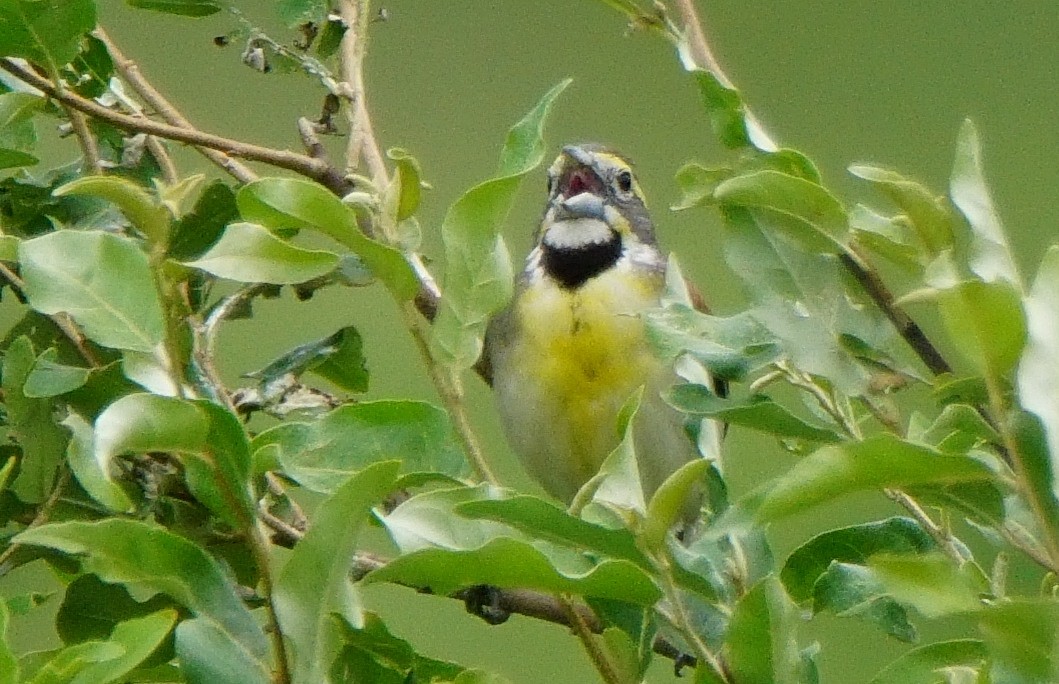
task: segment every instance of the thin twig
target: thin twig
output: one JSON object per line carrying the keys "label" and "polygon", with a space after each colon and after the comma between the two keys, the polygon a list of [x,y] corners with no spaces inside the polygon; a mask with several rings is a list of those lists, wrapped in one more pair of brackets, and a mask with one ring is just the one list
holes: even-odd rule
{"label": "thin twig", "polygon": [[888,498],[905,508],[920,525],[934,540],[945,554],[951,558],[957,565],[963,565],[968,559],[961,550],[959,543],[951,533],[936,523],[914,498],[902,491],[894,489],[885,489],[884,491]]}
{"label": "thin twig", "polygon": [[[60,313],[47,316],[74,346],[85,361],[93,368],[101,368],[104,364],[87,345],[86,339],[74,322],[64,313]],[[0,276],[8,282],[10,287],[14,289],[20,298],[25,299],[25,282],[6,264],[0,261]]]}
{"label": "thin twig", "polygon": [[369,4],[367,0],[340,0],[339,13],[347,29],[340,46],[340,71],[343,82],[338,85],[337,94],[348,102],[346,110],[350,128],[346,160],[346,173],[354,173],[362,159],[375,186],[381,190],[389,184],[388,174],[383,156],[375,136],[366,103],[363,73],[363,64],[367,40],[367,26],[369,19]]}
{"label": "thin twig", "polygon": [[127,131],[141,132],[223,152],[228,155],[261,162],[292,171],[315,180],[338,194],[344,194],[349,188],[348,182],[338,170],[307,155],[260,146],[211,134],[192,128],[184,128],[139,117],[119,113],[68,91],[60,91],[51,81],[21,66],[10,59],[0,59],[0,67],[61,103]]}
{"label": "thin twig", "polygon": [[[32,529],[46,523],[52,511],[61,498],[62,493],[70,479],[70,470],[64,466],[60,466],[59,474],[53,488],[48,497],[39,508],[34,518],[23,531]],[[6,564],[21,545],[17,543],[11,543],[0,555],[0,578],[7,573]]]}
{"label": "thin twig", "polygon": [[147,136],[146,141],[146,147],[159,166],[163,179],[167,184],[172,185],[177,183],[179,179],[179,173],[171,157],[166,149],[160,139],[154,136]]}
{"label": "thin twig", "polygon": [[[178,109],[174,106],[142,75],[137,64],[122,53],[103,28],[97,27],[93,32],[94,36],[103,42],[114,62],[116,70],[135,92],[167,122],[177,127],[189,129],[195,128]],[[222,152],[209,148],[197,147],[198,151],[209,160],[242,183],[250,183],[258,176],[246,166]]]}
{"label": "thin twig", "polygon": [[83,113],[70,107],[63,107],[65,112],[80,146],[86,171],[90,174],[102,174],[102,164],[97,140],[89,128],[87,120]]}
{"label": "thin twig", "polygon": [[621,676],[606,651],[598,642],[592,630],[577,609],[572,597],[564,594],[558,597],[558,601],[565,613],[567,621],[571,629],[578,638],[601,678],[608,684],[625,684],[625,680]]}

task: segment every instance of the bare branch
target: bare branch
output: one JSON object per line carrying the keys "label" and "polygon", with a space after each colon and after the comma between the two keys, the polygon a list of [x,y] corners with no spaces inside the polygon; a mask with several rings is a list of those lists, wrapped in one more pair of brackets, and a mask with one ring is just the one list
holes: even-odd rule
{"label": "bare branch", "polygon": [[[103,42],[114,62],[116,69],[135,92],[167,122],[177,127],[190,129],[195,128],[141,73],[137,64],[122,53],[102,27],[97,27],[93,32],[94,36]],[[220,151],[204,147],[197,147],[200,153],[242,183],[248,183],[256,179],[257,175],[249,168]]]}
{"label": "bare branch", "polygon": [[98,174],[102,172],[102,166],[98,143],[88,126],[87,120],[83,113],[69,107],[63,107],[81,149],[85,167],[89,174]]}
{"label": "bare branch", "polygon": [[68,91],[61,91],[49,80],[23,67],[9,59],[0,59],[0,67],[64,105],[109,123],[124,130],[144,133],[219,151],[227,155],[261,162],[292,171],[317,181],[337,194],[343,194],[349,190],[349,183],[342,173],[329,165],[307,155],[264,147],[207,133],[193,128],[184,128],[139,117],[119,113]]}

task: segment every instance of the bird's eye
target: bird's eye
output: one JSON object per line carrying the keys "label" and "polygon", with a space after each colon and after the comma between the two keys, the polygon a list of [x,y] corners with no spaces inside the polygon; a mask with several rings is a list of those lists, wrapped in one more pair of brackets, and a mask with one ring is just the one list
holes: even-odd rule
{"label": "bird's eye", "polygon": [[622,192],[630,192],[632,188],[633,182],[632,174],[628,171],[622,171],[617,174],[616,179],[618,187]]}

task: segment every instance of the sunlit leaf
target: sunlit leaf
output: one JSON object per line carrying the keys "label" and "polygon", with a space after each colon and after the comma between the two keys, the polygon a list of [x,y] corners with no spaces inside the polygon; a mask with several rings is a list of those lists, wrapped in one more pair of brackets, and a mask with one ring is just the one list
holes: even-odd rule
{"label": "sunlit leaf", "polygon": [[759,521],[776,520],[852,492],[882,488],[980,482],[991,482],[994,477],[992,471],[980,462],[965,456],[951,456],[883,434],[862,441],[825,446],[798,462],[783,475],[748,498],[742,505],[749,505],[756,510],[756,517]]}
{"label": "sunlit leaf", "polygon": [[1047,449],[1051,456],[1048,462],[1053,496],[1059,496],[1059,396],[1055,391],[1059,384],[1059,329],[1059,247],[1053,246],[1045,254],[1030,293],[1023,302],[1027,323],[1027,344],[1017,370],[1017,385],[1020,404],[1039,418],[1047,439]]}
{"label": "sunlit leaf", "polygon": [[145,254],[131,239],[97,231],[59,231],[22,242],[19,246],[19,255],[27,298],[36,310],[49,315],[65,312],[81,325],[90,338],[102,345],[119,349],[150,352],[163,340],[163,318],[154,280]]}
{"label": "sunlit leaf", "polygon": [[395,249],[365,236],[358,226],[354,210],[322,186],[304,179],[271,177],[254,181],[241,188],[236,198],[240,212],[245,220],[256,222],[273,229],[293,228],[314,230],[325,234],[353,251],[391,291],[401,301],[411,300],[419,290],[418,280],[403,256]]}
{"label": "sunlit leaf", "polygon": [[196,259],[184,263],[188,266],[201,269],[216,276],[247,283],[295,284],[319,277],[331,271],[338,265],[339,255],[323,250],[311,250],[297,247],[276,236],[266,228],[250,223],[233,223],[228,226],[218,241]]}
{"label": "sunlit leaf", "polygon": [[917,246],[916,237],[907,219],[900,217],[885,217],[867,207],[858,204],[850,211],[849,222],[856,242],[871,251],[899,265],[914,271],[921,271],[926,263]]}
{"label": "sunlit leaf", "polygon": [[217,562],[196,544],[161,528],[143,522],[113,518],[103,521],[50,523],[26,531],[16,537],[17,543],[51,547],[64,553],[80,555],[86,571],[94,573],[105,581],[137,586],[166,594],[189,610],[212,630],[212,635],[223,645],[248,655],[244,663],[254,665],[240,673],[245,682],[268,681],[267,644],[264,633]]}
{"label": "sunlit leaf", "polygon": [[648,312],[646,316],[646,328],[649,340],[664,358],[674,358],[682,353],[689,353],[708,368],[713,376],[729,380],[738,381],[778,358],[781,351],[775,339],[764,326],[746,311],[729,317],[714,316],[697,311],[684,304],[672,304],[661,310]]}
{"label": "sunlit leaf", "polygon": [[331,613],[338,613],[355,628],[364,626],[360,603],[349,576],[361,529],[372,507],[388,493],[396,480],[399,464],[389,461],[369,466],[347,480],[317,509],[312,526],[295,547],[276,583],[273,598],[281,628],[294,647],[295,659],[294,676],[297,681],[311,682],[322,681],[339,647],[337,636],[331,628]]}
{"label": "sunlit leaf", "polygon": [[57,75],[58,69],[75,58],[78,52],[81,37],[96,26],[95,3],[91,0],[1,0],[0,5],[0,53],[10,57],[22,57],[47,67],[52,75]]}
{"label": "sunlit leaf", "polygon": [[506,304],[512,293],[512,265],[499,231],[509,212],[522,178],[541,163],[544,156],[543,127],[545,119],[554,102],[570,81],[566,80],[549,90],[521,121],[511,128],[502,150],[496,176],[477,185],[466,192],[450,206],[441,228],[442,238],[445,244],[446,270],[443,299],[433,327],[432,350],[438,362],[458,370],[469,368],[477,360],[482,350],[482,341],[489,318]]}
{"label": "sunlit leaf", "polygon": [[1059,677],[1059,665],[1055,657],[1055,646],[1059,633],[1059,604],[1050,599],[1016,599],[990,606],[978,614],[980,628],[992,660],[991,681],[1043,684],[1057,681]]}
{"label": "sunlit leaf", "polygon": [[54,347],[46,350],[38,357],[23,386],[23,393],[30,398],[46,398],[61,395],[83,386],[89,377],[92,369],[62,364],[57,361],[58,352]]}
{"label": "sunlit leaf", "polygon": [[986,282],[1002,279],[1017,286],[1022,282],[998,213],[994,205],[984,177],[978,133],[972,121],[968,119],[963,122],[960,130],[950,184],[950,194],[954,204],[967,220],[971,228],[971,245],[970,266],[973,272]]}
{"label": "sunlit leaf", "polygon": [[58,188],[52,193],[59,197],[67,195],[89,195],[107,200],[115,204],[136,228],[140,231],[153,243],[164,243],[168,238],[170,223],[170,216],[166,209],[143,188],[127,179],[116,176],[104,176],[94,175],[80,178]]}
{"label": "sunlit leaf", "polygon": [[878,554],[869,559],[868,565],[890,594],[901,603],[910,605],[927,617],[936,617],[957,613],[973,612],[983,607],[979,595],[988,589],[985,578],[968,562],[959,567],[949,558],[938,551],[916,555]]}
{"label": "sunlit leaf", "polygon": [[191,457],[183,459],[189,486],[194,494],[216,514],[238,529],[244,529],[253,517],[253,505],[249,489],[250,451],[239,420],[217,405],[206,400],[191,401],[142,393],[124,396],[107,407],[96,419],[94,449],[96,459],[105,469],[115,457],[123,454],[150,451],[165,451]]}
{"label": "sunlit leaf", "polygon": [[770,575],[756,584],[739,601],[732,614],[726,638],[727,664],[735,681],[758,682],[771,682],[777,684],[792,684],[801,681],[801,659],[795,636],[797,612],[778,579]]}
{"label": "sunlit leaf", "polygon": [[383,400],[342,406],[313,422],[288,422],[261,433],[252,443],[255,452],[270,444],[279,449],[278,458],[285,474],[313,491],[331,492],[352,474],[378,461],[401,460],[403,474],[419,472],[439,472],[454,478],[467,477],[469,470],[465,457],[456,440],[446,412],[424,402]]}
{"label": "sunlit leaf", "polygon": [[765,170],[736,176],[725,180],[713,190],[717,203],[750,208],[767,209],[799,219],[808,229],[816,232],[815,236],[798,236],[807,240],[809,244],[831,251],[841,251],[847,227],[847,218],[845,210],[834,196],[820,185],[800,178],[775,171]]}
{"label": "sunlit leaf", "polygon": [[90,662],[80,669],[74,682],[106,682],[119,681],[151,655],[173,628],[176,623],[178,615],[174,609],[166,609],[141,617],[133,618],[117,624],[104,643],[111,644],[118,647],[116,657],[94,662]]}
{"label": "sunlit leaf", "polygon": [[922,185],[890,170],[864,165],[854,165],[848,170],[854,175],[871,183],[893,202],[905,215],[916,232],[925,253],[926,260],[935,257],[953,246],[955,238],[953,226],[953,217],[941,198],[937,197]]}
{"label": "sunlit leaf", "polygon": [[66,452],[68,466],[82,488],[94,499],[112,511],[131,512],[132,504],[125,492],[111,477],[109,471],[105,467],[109,463],[102,463],[96,459],[93,450],[94,434],[92,426],[79,415],[71,412],[61,424],[70,430],[71,438]]}

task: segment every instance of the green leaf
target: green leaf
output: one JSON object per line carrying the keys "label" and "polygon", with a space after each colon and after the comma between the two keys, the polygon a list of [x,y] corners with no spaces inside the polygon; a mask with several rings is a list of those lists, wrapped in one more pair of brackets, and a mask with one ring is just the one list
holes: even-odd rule
{"label": "green leaf", "polygon": [[0,599],[0,684],[16,684],[19,679],[19,668],[18,661],[7,640],[7,631],[9,619],[9,614],[6,601]]}
{"label": "green leaf", "polygon": [[296,347],[270,363],[264,368],[246,375],[266,385],[281,379],[284,375],[292,374],[297,377],[306,372],[311,371],[329,380],[342,389],[353,392],[365,392],[368,388],[368,373],[363,355],[362,339],[354,327],[348,326],[325,338]]}
{"label": "green leaf", "polygon": [[1059,497],[1059,400],[1054,389],[1059,386],[1059,366],[1054,362],[1059,356],[1059,246],[1053,246],[1045,254],[1030,293],[1023,302],[1027,323],[1027,342],[1017,372],[1017,384],[1019,403],[1039,418],[1047,439],[1047,449],[1052,455],[1048,461],[1053,495]]}
{"label": "green leaf", "polygon": [[557,566],[555,559],[534,544],[508,537],[495,537],[477,548],[461,549],[424,548],[396,558],[383,567],[370,573],[361,581],[368,583],[384,581],[430,588],[435,593],[448,595],[459,589],[482,584],[506,588],[526,588],[549,592],[570,592],[581,596],[616,599],[639,605],[652,605],[662,596],[647,573],[628,561],[604,559],[590,559],[580,555],[563,554],[564,563]]}
{"label": "green leaf", "polygon": [[1012,370],[1018,362],[1027,338],[1027,326],[1020,293],[1007,281],[1000,280],[989,283],[978,281],[960,281],[910,296],[905,300],[922,299],[935,299],[950,339],[959,352],[975,365],[977,372],[998,380]]}
{"label": "green leaf", "polygon": [[954,204],[967,220],[971,228],[970,263],[971,270],[985,282],[1003,280],[1017,287],[1021,288],[1021,279],[998,213],[995,208],[984,178],[978,133],[971,119],[966,119],[960,129],[950,183],[950,195]]}
{"label": "green leaf", "polygon": [[396,205],[394,213],[395,220],[399,222],[409,218],[417,211],[420,203],[422,186],[421,173],[418,161],[405,150],[398,148],[393,148],[387,151],[387,156],[395,162],[396,170],[394,182],[399,191],[396,195]]}
{"label": "green leaf", "polygon": [[857,617],[879,626],[888,634],[901,641],[912,643],[918,639],[918,632],[908,618],[906,610],[892,597],[888,594],[885,586],[871,569],[862,565],[833,562],[813,585],[813,614],[829,611],[840,617]]}
{"label": "green leaf", "polygon": [[490,487],[482,485],[474,488],[466,487],[430,491],[411,497],[381,521],[402,553],[400,557],[368,575],[365,581],[389,581],[430,587],[437,593],[449,594],[460,588],[481,584],[509,587],[535,588],[544,591],[571,592],[582,596],[616,599],[639,605],[649,605],[661,595],[645,571],[629,560],[602,558],[595,554],[522,535],[518,530],[489,520],[461,518],[455,511],[471,502],[496,498],[503,494]]}
{"label": "green leaf", "polygon": [[314,230],[330,237],[353,251],[390,290],[399,301],[409,301],[419,292],[419,283],[413,271],[399,251],[365,236],[358,227],[354,211],[322,186],[307,180],[291,178],[263,178],[241,187],[236,197],[237,204],[244,219],[275,229],[289,228]]}
{"label": "green leaf", "polygon": [[740,599],[731,616],[726,638],[727,664],[734,681],[757,682],[779,684],[793,684],[801,681],[801,660],[795,637],[797,614],[793,604],[777,578],[771,575],[756,584]]}
{"label": "green leaf", "polygon": [[646,515],[647,507],[646,495],[641,476],[641,472],[635,447],[634,422],[643,398],[644,390],[642,386],[625,401],[618,415],[618,430],[622,437],[621,441],[604,460],[595,476],[584,485],[575,497],[575,501],[591,501],[601,503],[619,511],[624,516],[631,514],[641,518]]}
{"label": "green leaf", "polygon": [[310,250],[297,247],[278,237],[262,226],[250,223],[233,223],[228,226],[219,240],[197,259],[185,262],[187,266],[198,268],[219,277],[249,283],[295,284],[325,275],[334,269],[339,263],[338,254],[323,250]]}
{"label": "green leaf", "polygon": [[290,28],[296,27],[307,22],[321,22],[326,21],[326,16],[330,8],[328,0],[280,0],[277,10],[282,21]]}
{"label": "green leaf", "polygon": [[21,502],[37,504],[42,503],[52,491],[56,469],[61,461],[67,445],[68,435],[55,421],[53,415],[54,404],[46,399],[35,399],[26,396],[23,391],[24,385],[32,370],[35,360],[33,347],[28,337],[20,336],[8,346],[3,358],[2,381],[9,434],[21,447],[20,471],[11,488]]}
{"label": "green leaf", "polygon": [[[219,565],[197,545],[160,527],[137,521],[112,518],[103,521],[50,523],[26,531],[15,537],[16,543],[49,547],[68,554],[82,555],[84,569],[97,575],[104,581],[133,585],[165,594],[186,608],[198,618],[195,622],[209,626],[218,642],[246,655],[246,663],[253,666],[239,672],[243,682],[268,682],[267,643],[264,633]],[[178,646],[180,631],[189,623],[184,621],[178,629]]]}
{"label": "green leaf", "polygon": [[468,477],[469,468],[445,412],[425,402],[383,400],[342,406],[313,422],[288,422],[263,432],[254,439],[252,446],[254,452],[271,445],[278,450],[278,457],[285,475],[314,491],[331,492],[352,474],[378,461],[401,460],[401,473],[438,472],[457,479]]}
{"label": "green leaf", "polygon": [[88,99],[93,99],[101,96],[109,89],[110,80],[114,73],[114,66],[113,61],[103,41],[92,35],[84,36],[79,54],[63,72],[64,78],[76,93]]}
{"label": "green leaf", "polygon": [[815,442],[833,443],[842,441],[842,437],[832,429],[811,424],[794,415],[784,407],[765,396],[757,395],[738,400],[718,397],[705,386],[694,384],[677,384],[663,393],[666,402],[678,410],[690,414],[708,416],[784,438],[802,439]]}
{"label": "green leaf", "polygon": [[433,328],[432,351],[438,362],[455,370],[470,368],[481,354],[483,337],[490,317],[506,305],[513,291],[512,268],[500,231],[513,203],[515,194],[524,176],[539,165],[544,156],[543,124],[554,102],[570,81],[566,79],[548,91],[528,114],[510,130],[501,153],[497,176],[477,185],[466,192],[450,206],[441,228],[442,238],[445,245],[446,269],[444,293]]}
{"label": "green leaf", "polygon": [[686,164],[677,171],[675,178],[677,185],[681,192],[681,199],[670,208],[675,211],[680,211],[699,206],[715,204],[714,192],[721,183],[734,175],[733,169],[725,167],[715,168],[705,167],[697,163],[691,162]]}
{"label": "green leaf", "polygon": [[745,312],[728,317],[719,317],[703,313],[683,304],[671,304],[660,310],[648,312],[645,317],[648,339],[663,358],[675,358],[682,353],[688,353],[707,367],[712,376],[733,381],[739,381],[778,358],[780,350],[775,338],[749,313]]}
{"label": "green leaf", "polygon": [[67,463],[81,487],[94,499],[104,506],[113,511],[128,513],[132,511],[132,504],[125,492],[111,477],[109,469],[105,469],[105,464],[97,460],[93,452],[94,434],[93,427],[79,415],[71,412],[62,422],[63,426],[70,430],[71,436],[67,450]]}
{"label": "green leaf", "polygon": [[1054,600],[1044,599],[1035,600],[1019,599],[996,604],[979,613],[979,625],[992,660],[991,682],[1016,682],[1020,684],[1044,684],[1057,681],[1059,669],[1055,656],[1055,646],[1059,628],[1059,605]]}
{"label": "green leaf", "polygon": [[[117,624],[106,642],[89,642],[69,647],[60,652],[51,662],[63,660],[66,653],[77,652],[89,644],[95,643],[109,645],[117,648],[113,649],[114,657],[97,660],[86,658],[81,667],[76,667],[76,678],[69,680],[77,684],[92,682],[107,682],[120,681],[155,651],[175,625],[178,617],[177,610],[166,609],[145,616],[131,619]],[[42,680],[39,674],[35,681]]]}
{"label": "green leaf", "polygon": [[318,507],[311,527],[295,547],[276,583],[273,598],[281,628],[294,647],[295,658],[294,681],[308,683],[322,681],[339,647],[331,622],[332,613],[338,613],[356,629],[365,626],[361,605],[349,576],[361,529],[371,510],[392,488],[397,477],[399,463],[392,461],[373,464],[350,478]]}
{"label": "green leaf", "polygon": [[857,244],[865,247],[872,252],[914,272],[921,272],[926,264],[926,260],[918,248],[912,227],[905,217],[885,217],[866,207],[859,204],[854,206],[849,215],[849,224]]}
{"label": "green leaf", "polygon": [[44,99],[30,93],[14,92],[0,93],[0,147],[9,148],[13,151],[30,152],[36,142],[36,134],[32,122],[32,117],[36,111],[40,109],[44,103]]}
{"label": "green leaf", "polygon": [[67,588],[55,619],[56,630],[65,645],[86,641],[108,639],[117,626],[130,619],[144,617],[173,605],[169,599],[161,595],[157,595],[146,601],[141,602],[134,599],[123,585],[105,583],[94,574],[82,574],[70,583]]}
{"label": "green leaf", "polygon": [[995,428],[987,422],[975,408],[966,404],[953,403],[946,406],[932,424],[921,434],[914,435],[910,429],[909,440],[919,441],[946,452],[957,453],[965,453],[974,446],[984,443],[999,444],[1001,439]]}
{"label": "green leaf", "polygon": [[908,651],[873,677],[869,684],[938,684],[941,670],[953,667],[981,668],[988,657],[983,641],[966,639],[934,643]]}
{"label": "green leaf", "polygon": [[117,456],[129,452],[163,451],[192,456],[183,460],[189,487],[197,498],[236,529],[245,529],[254,518],[252,496],[249,490],[250,460],[249,448],[240,421],[222,408],[206,400],[192,401],[143,393],[124,396],[107,407],[96,420],[94,450],[96,460],[105,468]]}
{"label": "green leaf", "polygon": [[230,637],[218,622],[204,618],[183,620],[177,627],[175,633],[175,649],[181,672],[189,684],[271,684],[272,680],[269,664],[262,654],[248,649]]}
{"label": "green leaf", "polygon": [[767,209],[796,219],[809,230],[814,231],[816,235],[799,235],[798,240],[808,246],[831,252],[840,252],[844,250],[843,243],[847,229],[847,218],[845,210],[834,196],[820,185],[798,177],[770,170],[763,170],[740,175],[724,180],[714,190],[714,197],[719,204],[756,209]]}
{"label": "green leaf", "polygon": [[645,520],[640,536],[647,548],[660,549],[664,547],[667,534],[685,515],[688,501],[694,497],[693,490],[701,487],[707,470],[711,465],[705,458],[687,462],[668,477],[655,492],[648,503]]}
{"label": "green leaf", "polygon": [[[455,664],[427,657],[416,652],[409,643],[391,634],[379,617],[371,613],[364,613],[364,626],[356,629],[343,619],[337,619],[343,650],[332,669],[332,682],[358,681],[358,677],[368,677],[368,671],[373,667],[394,675],[394,684],[402,684],[407,681],[448,682],[458,677],[464,668]],[[381,684],[390,681],[380,677],[377,682]],[[336,666],[340,676],[336,676]]]}
{"label": "green leaf", "polygon": [[67,393],[83,386],[91,375],[91,369],[66,365],[57,362],[58,351],[54,348],[49,348],[38,357],[23,386],[23,392],[27,398],[47,398]]}
{"label": "green leaf", "polygon": [[214,181],[204,189],[190,212],[180,217],[173,225],[168,246],[168,257],[179,261],[197,258],[213,245],[221,236],[226,226],[238,220],[239,216],[234,193],[226,184],[220,181]]}
{"label": "green leaf", "polygon": [[56,76],[60,67],[74,59],[77,55],[82,36],[96,26],[95,3],[91,0],[0,0],[0,53],[10,57],[22,57],[47,67],[52,76]]}
{"label": "green leaf", "polygon": [[19,246],[19,255],[27,298],[34,309],[50,316],[65,311],[84,329],[86,335],[103,346],[151,353],[162,341],[164,327],[161,307],[147,257],[131,239],[103,232],[62,230],[22,242]]}
{"label": "green leaf", "polygon": [[39,159],[34,155],[17,150],[0,148],[0,170],[34,165],[38,163]]}
{"label": "green leaf", "polygon": [[723,145],[730,149],[739,149],[749,147],[753,145],[748,128],[747,115],[740,94],[734,89],[723,85],[713,74],[701,69],[688,69],[698,86],[702,101],[710,118],[714,134]]}
{"label": "green leaf", "polygon": [[217,0],[126,0],[126,3],[132,7],[191,17],[199,17],[208,16],[221,11],[223,5]]}
{"label": "green leaf", "polygon": [[849,168],[850,173],[871,183],[893,202],[907,218],[916,232],[924,252],[925,261],[932,259],[953,246],[955,238],[951,212],[941,198],[936,197],[925,187],[890,170],[864,165],[854,165]]}
{"label": "green leaf", "polygon": [[849,493],[874,489],[963,483],[992,482],[994,477],[990,469],[977,460],[964,456],[944,455],[931,449],[884,434],[868,438],[864,441],[825,446],[798,462],[786,473],[747,498],[740,506],[756,506],[755,520],[762,522],[780,519]]}
{"label": "green leaf", "polygon": [[[33,653],[39,663],[34,676],[26,681],[30,684],[64,684],[71,681],[90,665],[102,663],[119,658],[123,651],[119,645],[106,642],[95,641],[78,644],[54,651]],[[34,670],[31,665],[25,669]]]}
{"label": "green leaf", "polygon": [[878,554],[869,559],[868,566],[886,589],[897,601],[912,606],[926,617],[931,618],[958,613],[974,612],[982,608],[980,594],[988,590],[987,582],[980,572],[976,572],[972,563],[964,563],[962,567],[957,567],[953,560],[936,551],[914,556],[906,555]]}
{"label": "green leaf", "polygon": [[827,571],[832,562],[865,564],[868,558],[879,553],[905,554],[923,553],[936,548],[936,543],[914,520],[902,517],[892,517],[884,520],[830,530],[814,537],[796,549],[787,559],[782,570],[781,578],[793,600],[802,603],[812,598],[813,587],[819,577]]}
{"label": "green leaf", "polygon": [[101,198],[114,203],[130,221],[134,227],[146,236],[152,244],[164,244],[168,238],[170,227],[170,214],[159,202],[140,186],[127,179],[116,176],[104,176],[94,175],[80,178],[64,185],[53,191],[53,195],[60,197],[68,195],[87,195]]}

